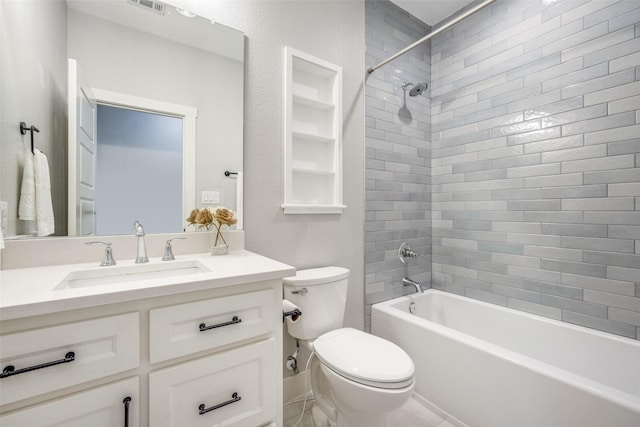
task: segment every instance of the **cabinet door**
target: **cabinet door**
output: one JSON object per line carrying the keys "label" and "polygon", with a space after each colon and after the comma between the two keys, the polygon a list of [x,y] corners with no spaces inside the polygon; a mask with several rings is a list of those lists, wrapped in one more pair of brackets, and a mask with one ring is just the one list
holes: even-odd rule
{"label": "cabinet door", "polygon": [[139,365],[139,317],[138,312],[15,333],[0,336],[0,370],[13,372],[9,374],[3,371],[1,381],[0,405],[2,405],[103,377],[135,368]]}
{"label": "cabinet door", "polygon": [[150,310],[150,361],[153,363],[214,348],[270,333],[280,327],[281,319],[280,297],[273,288],[265,290],[194,302]]}
{"label": "cabinet door", "polygon": [[277,383],[282,378],[276,378],[275,369],[276,339],[270,339],[214,355],[153,372],[149,376],[150,405],[149,409],[150,425],[154,427],[219,427],[252,427],[267,424],[277,418],[277,401],[274,390],[278,390]]}
{"label": "cabinet door", "polygon": [[[138,378],[136,377],[83,392],[50,402],[38,405],[0,416],[0,426],[5,427],[24,427],[28,426],[39,427],[125,427],[123,426],[138,427],[139,401],[139,391]],[[127,410],[125,400],[126,398],[130,398]],[[128,414],[128,421],[124,420]]]}

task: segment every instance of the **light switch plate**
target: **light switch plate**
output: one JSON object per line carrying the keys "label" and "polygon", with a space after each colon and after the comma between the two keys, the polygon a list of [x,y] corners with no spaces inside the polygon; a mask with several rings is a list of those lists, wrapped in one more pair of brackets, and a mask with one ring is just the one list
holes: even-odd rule
{"label": "light switch plate", "polygon": [[202,191],[201,196],[201,203],[204,204],[219,204],[219,192],[217,191]]}

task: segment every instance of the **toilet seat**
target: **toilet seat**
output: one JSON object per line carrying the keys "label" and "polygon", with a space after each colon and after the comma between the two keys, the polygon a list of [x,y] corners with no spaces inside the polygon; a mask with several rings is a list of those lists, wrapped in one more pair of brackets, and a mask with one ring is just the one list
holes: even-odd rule
{"label": "toilet seat", "polygon": [[404,388],[412,384],[414,380],[414,365],[412,359],[398,346],[382,338],[351,328],[342,328],[325,333],[314,341],[313,345],[315,353],[322,363],[338,374],[352,381],[365,385],[379,388],[390,389]]}

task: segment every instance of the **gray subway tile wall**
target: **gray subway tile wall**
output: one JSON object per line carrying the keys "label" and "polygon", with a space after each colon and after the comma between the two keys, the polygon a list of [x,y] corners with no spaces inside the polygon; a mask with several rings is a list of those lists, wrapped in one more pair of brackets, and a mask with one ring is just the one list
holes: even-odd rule
{"label": "gray subway tile wall", "polygon": [[[404,82],[431,82],[429,45],[425,44],[367,77],[365,96],[366,155],[365,258],[366,298],[365,328],[370,330],[370,308],[373,303],[390,299],[412,291],[403,287],[404,266],[397,258],[398,248],[403,241],[408,241],[413,249],[423,255],[410,261],[409,272],[411,277],[428,285],[431,277],[430,168],[431,105],[430,88],[421,96],[412,97],[401,88]],[[365,4],[366,22],[366,66],[373,66],[429,32],[430,28],[388,0],[367,0]]]}
{"label": "gray subway tile wall", "polygon": [[[454,26],[413,52],[380,69],[366,79],[366,328],[370,324],[370,304],[409,292],[399,284],[404,271],[395,254],[399,243],[406,240],[425,255],[411,267],[410,274],[434,287],[497,304],[633,338],[640,339],[640,65],[640,3],[636,0],[525,1],[499,0],[490,7]],[[428,32],[429,28],[386,0],[366,1],[367,66],[372,66]],[[423,97],[403,98],[402,81],[430,80],[429,91]]]}
{"label": "gray subway tile wall", "polygon": [[560,1],[556,2],[501,0],[434,38],[431,43],[431,148],[432,286],[478,299],[640,340],[640,23],[640,2],[636,0]]}

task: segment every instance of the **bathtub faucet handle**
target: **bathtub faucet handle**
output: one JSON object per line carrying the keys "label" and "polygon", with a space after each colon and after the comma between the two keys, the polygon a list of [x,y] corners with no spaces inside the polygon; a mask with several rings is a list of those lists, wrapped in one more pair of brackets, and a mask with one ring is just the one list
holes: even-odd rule
{"label": "bathtub faucet handle", "polygon": [[419,256],[419,254],[408,247],[404,249],[403,254],[404,257],[408,257],[413,258]]}
{"label": "bathtub faucet handle", "polygon": [[407,242],[403,242],[400,247],[398,251],[398,256],[399,258],[402,263],[406,263],[405,258],[414,258],[419,256],[420,254],[411,249],[408,243]]}

